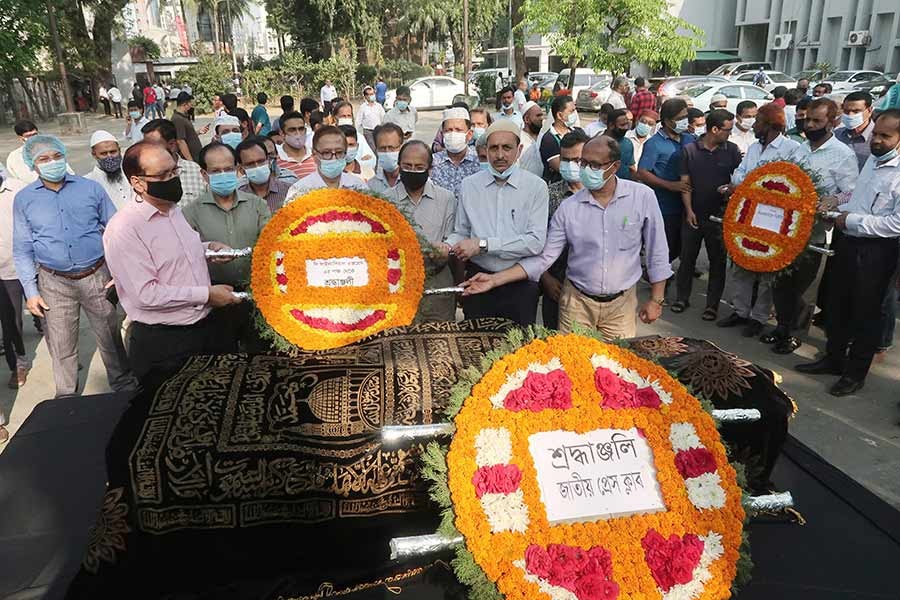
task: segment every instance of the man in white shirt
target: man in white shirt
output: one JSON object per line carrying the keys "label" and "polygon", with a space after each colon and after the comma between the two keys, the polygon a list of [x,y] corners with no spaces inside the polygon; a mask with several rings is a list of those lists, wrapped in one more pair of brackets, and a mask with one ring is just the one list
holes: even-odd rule
{"label": "man in white shirt", "polygon": [[497,75],[495,79],[495,92],[499,92],[503,86],[503,73],[499,71],[498,71]]}
{"label": "man in white shirt", "polygon": [[122,99],[122,95],[120,90],[113,84],[108,90],[108,94],[110,101],[112,104],[113,111],[116,118],[122,118],[121,105]]}
{"label": "man in white shirt", "polygon": [[[31,363],[26,354],[23,339],[23,319],[22,300],[24,296],[23,288],[18,278],[13,259],[13,204],[15,195],[24,187],[23,183],[14,179],[7,178],[0,181],[0,285],[0,323],[2,327],[3,347],[5,351],[5,358],[11,372],[7,385],[10,389],[16,389],[25,384]],[[9,436],[3,426],[6,422],[6,416],[0,408],[0,445]]]}
{"label": "man in white shirt", "polygon": [[515,107],[515,102],[514,91],[512,87],[508,87],[501,90],[499,98],[500,102],[500,111],[494,115],[494,120],[509,119],[521,129],[524,124],[522,114],[517,111]]}
{"label": "man in white shirt", "polygon": [[164,88],[158,81],[153,87],[157,100],[157,109],[158,113],[161,118],[165,118],[166,94]]}
{"label": "man in white shirt", "polygon": [[644,143],[656,132],[659,119],[659,114],[655,111],[649,110],[645,110],[638,116],[638,120],[634,129],[628,131],[625,137],[631,140],[634,150],[634,159],[636,164],[639,164],[642,153]]}
{"label": "man in white shirt", "polygon": [[119,143],[111,133],[103,130],[98,130],[93,133],[90,140],[91,153],[96,162],[93,168],[85,177],[98,183],[102,186],[109,196],[118,211],[128,203],[134,200],[134,191],[130,184],[124,176],[121,165],[122,157]]}
{"label": "man in white shirt", "polygon": [[545,114],[542,108],[536,103],[532,101],[527,101],[522,105],[523,124],[523,134],[521,140],[523,153],[536,142],[539,140],[541,132],[544,126]]}
{"label": "man in white shirt", "polygon": [[[742,334],[746,337],[755,337],[760,334],[769,318],[772,307],[772,292],[770,282],[758,273],[748,271],[735,264],[732,271],[731,282],[733,313],[717,322],[718,327],[732,327],[738,325],[745,325]],[[759,108],[753,127],[753,131],[757,139],[749,148],[740,165],[733,174],[729,194],[745,179],[747,175],[761,163],[778,160],[788,160],[799,147],[798,143],[784,136],[785,120],[783,108],[771,103]],[[754,284],[758,284],[755,304],[752,301]]]}
{"label": "man in white shirt", "polygon": [[[523,258],[539,254],[543,249],[547,234],[549,197],[547,185],[542,179],[516,165],[520,149],[520,128],[509,119],[502,119],[490,125],[485,134],[489,164],[488,170],[475,173],[463,180],[453,233],[446,240],[455,256],[466,263],[467,279],[480,272],[494,273],[511,267]],[[464,298],[463,308],[467,319],[482,317],[506,317],[523,326],[535,323],[538,294],[537,284],[530,281],[516,281],[493,289],[487,293]]]}
{"label": "man in white shirt", "polygon": [[730,140],[737,145],[743,155],[746,156],[747,151],[752,144],[756,142],[756,137],[753,130],[753,125],[755,121],[758,109],[754,101],[742,101],[736,108],[736,117]]}
{"label": "man in white shirt", "polygon": [[127,105],[126,126],[124,132],[124,137],[128,139],[132,144],[141,141],[143,138],[142,128],[150,121],[146,116],[139,103],[134,100],[129,100]]}
{"label": "man in white shirt", "polygon": [[626,109],[625,95],[628,91],[629,85],[627,78],[621,76],[616,77],[611,85],[611,92],[607,100],[607,102],[615,109]]}
{"label": "man in white shirt", "polygon": [[376,101],[375,92],[373,86],[366,86],[363,91],[364,97],[364,101],[357,110],[356,119],[356,126],[358,130],[362,129],[365,138],[370,148],[375,148],[374,135],[374,129],[383,122],[385,115],[384,107]]}
{"label": "man in white shirt", "polygon": [[316,171],[293,184],[286,194],[286,204],[312,190],[324,188],[354,189],[365,192],[368,188],[363,180],[357,175],[343,171],[346,163],[347,139],[338,127],[332,126],[323,126],[315,132],[313,142],[313,154],[316,166]]}
{"label": "man in white shirt", "polygon": [[827,336],[826,355],[818,361],[796,366],[803,373],[840,375],[840,379],[829,390],[833,396],[851,395],[862,388],[881,336],[881,323],[877,316],[887,288],[894,283],[900,233],[900,109],[887,109],[877,118],[870,142],[871,155],[864,166],[849,201],[840,208],[841,212],[834,225],[845,233],[837,240],[835,259],[835,280],[841,285],[831,285],[827,291],[829,316],[826,327]]}
{"label": "man in white shirt", "polygon": [[409,87],[405,86],[399,86],[396,90],[395,103],[393,108],[384,117],[383,123],[395,123],[402,129],[404,141],[410,139],[415,130],[418,116],[415,108],[411,106],[411,91]]}
{"label": "man in white shirt", "polygon": [[528,101],[527,95],[528,85],[526,80],[523,79],[518,82],[517,88],[514,94],[515,110],[524,116],[526,111],[525,105]]}
{"label": "man in white shirt", "polygon": [[98,98],[100,102],[103,106],[106,117],[111,115],[109,97],[108,91],[105,85],[101,84],[98,89]]}
{"label": "man in white shirt", "polygon": [[338,94],[330,79],[326,79],[320,90],[320,99],[324,112],[330,114],[331,112],[333,100],[338,97]]}

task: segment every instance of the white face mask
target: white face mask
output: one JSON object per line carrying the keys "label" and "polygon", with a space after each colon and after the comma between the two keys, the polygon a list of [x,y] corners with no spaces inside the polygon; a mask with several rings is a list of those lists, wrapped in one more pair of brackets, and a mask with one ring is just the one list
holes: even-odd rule
{"label": "white face mask", "polygon": [[337,119],[337,124],[338,126],[342,126],[346,125],[353,126],[354,124],[353,119],[349,117],[342,117]]}
{"label": "white face mask", "polygon": [[745,131],[749,131],[753,126],[755,122],[755,117],[751,118],[741,118],[741,128],[745,130]]}
{"label": "white face mask", "polygon": [[466,149],[467,145],[466,134],[461,132],[452,131],[444,133],[444,145],[447,150],[452,153],[459,153]]}

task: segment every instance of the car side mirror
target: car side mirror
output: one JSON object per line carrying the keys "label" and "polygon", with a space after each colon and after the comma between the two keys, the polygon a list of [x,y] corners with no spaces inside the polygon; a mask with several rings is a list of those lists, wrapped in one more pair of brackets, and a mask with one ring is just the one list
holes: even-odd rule
{"label": "car side mirror", "polygon": [[773,100],[774,98],[773,94],[769,93],[766,94],[766,99],[769,100]]}

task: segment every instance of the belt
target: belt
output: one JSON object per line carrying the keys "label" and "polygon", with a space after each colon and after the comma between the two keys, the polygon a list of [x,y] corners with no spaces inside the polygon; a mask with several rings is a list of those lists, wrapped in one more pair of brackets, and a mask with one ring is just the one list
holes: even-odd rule
{"label": "belt", "polygon": [[626,291],[620,291],[616,293],[602,296],[593,295],[582,290],[577,286],[570,280],[569,281],[572,286],[581,294],[589,298],[590,299],[600,303],[607,303],[612,301],[622,296]]}
{"label": "belt", "polygon": [[57,276],[72,280],[79,280],[87,277],[98,271],[105,263],[105,258],[101,257],[99,260],[86,269],[78,272],[63,272],[51,269],[43,265],[39,265],[42,270]]}

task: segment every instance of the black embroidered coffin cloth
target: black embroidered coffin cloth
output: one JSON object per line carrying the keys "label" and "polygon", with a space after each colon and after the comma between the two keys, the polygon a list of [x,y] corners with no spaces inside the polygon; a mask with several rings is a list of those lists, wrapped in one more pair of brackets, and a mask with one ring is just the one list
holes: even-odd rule
{"label": "black embroidered coffin cloth", "polygon": [[410,567],[389,564],[389,538],[435,531],[439,519],[428,499],[417,458],[422,446],[382,447],[379,430],[385,423],[410,425],[438,421],[458,374],[500,343],[511,323],[494,318],[457,323],[433,323],[394,329],[354,345],[332,351],[304,353],[296,357],[230,355],[193,358],[153,394],[138,398],[119,422],[107,450],[108,486],[104,507],[81,570],[69,590],[70,598],[159,597],[171,592],[208,594],[226,581],[265,579],[291,574],[291,582],[279,587],[297,594],[314,593],[325,581],[331,590],[393,576]]}

